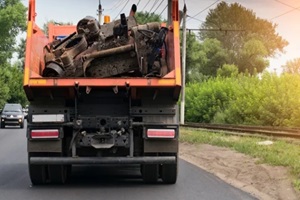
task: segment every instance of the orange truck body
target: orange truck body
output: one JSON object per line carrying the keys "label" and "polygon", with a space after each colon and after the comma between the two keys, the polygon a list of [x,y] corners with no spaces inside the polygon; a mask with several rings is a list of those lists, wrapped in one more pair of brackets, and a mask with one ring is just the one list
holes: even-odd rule
{"label": "orange truck body", "polygon": [[179,29],[180,23],[178,7],[178,0],[168,0],[168,31],[165,42],[168,73],[162,77],[112,77],[108,78],[82,77],[42,77],[45,66],[45,56],[44,47],[57,36],[65,36],[74,32],[77,27],[68,25],[60,26],[49,24],[48,36],[37,26],[36,21],[35,0],[29,0],[28,21],[26,51],[24,75],[24,89],[30,103],[28,108],[27,127],[27,143],[29,174],[33,185],[51,183],[64,183],[67,178],[73,164],[82,164],[86,165],[99,164],[140,164],[142,177],[145,182],[152,183],[161,179],[166,184],[174,184],[177,179],[179,124],[178,115],[178,101],[181,89],[181,78]]}

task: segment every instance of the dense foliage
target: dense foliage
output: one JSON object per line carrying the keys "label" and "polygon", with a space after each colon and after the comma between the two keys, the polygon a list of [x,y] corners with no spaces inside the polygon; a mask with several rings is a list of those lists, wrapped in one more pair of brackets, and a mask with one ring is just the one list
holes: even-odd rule
{"label": "dense foliage", "polygon": [[[21,103],[24,107],[27,102],[22,86],[23,80],[23,69],[22,71],[24,52],[25,44],[25,40],[21,40],[19,47],[17,45],[17,38],[18,34],[22,33],[26,28],[26,7],[22,4],[20,0],[1,0],[0,3],[0,69],[0,107],[1,109],[6,102],[15,103]],[[10,60],[16,51],[20,60],[15,63],[17,64],[11,64]]]}
{"label": "dense foliage", "polygon": [[269,58],[273,56],[278,52],[283,52],[284,47],[289,43],[276,33],[276,25],[264,19],[257,17],[253,11],[246,8],[237,3],[227,3],[223,1],[218,4],[215,8],[210,10],[204,22],[200,27],[206,31],[201,31],[197,34],[190,32],[187,35],[187,54],[186,59],[187,67],[186,114],[186,121],[212,123],[248,124],[257,125],[284,126],[300,126],[300,92],[296,92],[300,90],[299,59],[292,60],[284,66],[284,70],[285,74],[278,76],[274,74],[270,74],[264,71],[269,64]]}
{"label": "dense foliage", "polygon": [[201,83],[192,83],[187,86],[186,95],[186,117],[188,121],[198,122],[217,123],[244,124],[279,126],[295,126],[300,127],[300,75],[286,74],[279,76],[273,74],[265,73],[260,77],[240,74],[238,77],[225,77],[219,76],[215,78],[211,78]]}
{"label": "dense foliage", "polygon": [[1,109],[6,102],[13,103],[19,103],[23,105],[24,106],[28,103],[23,89],[23,72],[18,65],[13,65],[12,67],[9,63],[4,65],[0,65],[0,107]]}
{"label": "dense foliage", "polygon": [[160,15],[153,13],[145,11],[147,12],[145,12],[141,11],[143,12],[136,12],[135,17],[136,19],[138,24],[145,24],[151,22],[161,22],[163,21]]}
{"label": "dense foliage", "polygon": [[26,7],[22,4],[20,0],[1,0],[0,3],[0,58],[0,63],[4,63],[5,62],[12,57],[12,55],[15,50],[16,38],[18,34],[19,34],[26,29]]}
{"label": "dense foliage", "polygon": [[193,76],[188,76],[186,81],[194,81],[194,79],[198,80],[202,76],[217,76],[217,70],[225,64],[234,65],[238,67],[238,71],[242,73],[246,72],[252,74],[263,72],[269,64],[269,58],[273,56],[278,52],[283,52],[284,47],[289,43],[276,33],[276,25],[264,19],[257,17],[253,11],[246,8],[237,3],[232,3],[220,2],[216,8],[210,10],[204,22],[200,27],[203,31],[199,31],[199,35],[191,33],[187,35],[187,70],[188,74],[193,74]]}

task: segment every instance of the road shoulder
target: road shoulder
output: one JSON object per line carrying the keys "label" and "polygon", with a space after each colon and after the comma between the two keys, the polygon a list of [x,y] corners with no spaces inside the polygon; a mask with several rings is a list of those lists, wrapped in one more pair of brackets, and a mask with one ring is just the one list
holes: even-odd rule
{"label": "road shoulder", "polygon": [[288,170],[286,167],[271,166],[264,164],[257,164],[258,160],[246,155],[234,151],[227,148],[213,146],[205,144],[201,144],[197,145],[195,144],[181,143],[179,157],[213,174],[230,184],[242,190],[251,194],[259,199],[265,199],[263,200],[273,199],[296,200],[300,199],[300,193],[294,190]]}

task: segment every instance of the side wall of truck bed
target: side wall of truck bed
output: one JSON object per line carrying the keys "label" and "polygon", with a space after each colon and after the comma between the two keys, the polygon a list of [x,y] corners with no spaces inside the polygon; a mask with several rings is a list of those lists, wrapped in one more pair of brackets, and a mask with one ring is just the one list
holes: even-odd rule
{"label": "side wall of truck bed", "polygon": [[[57,78],[41,77],[42,71],[45,67],[43,51],[44,46],[50,41],[46,36],[36,24],[35,21],[35,1],[31,0],[29,7],[27,37],[24,79],[24,89],[29,100],[34,99],[35,90],[40,90],[37,88],[43,88],[43,90],[48,90],[60,87],[63,88],[73,88],[75,84],[85,87],[126,87],[130,86],[131,88],[152,87],[156,88],[169,87],[174,88],[174,95],[175,99],[178,98],[181,84],[180,58],[179,35],[179,22],[178,15],[173,15],[173,21],[168,33],[167,40],[168,66],[170,70],[168,74],[161,78],[132,77],[124,78],[125,77],[103,78],[80,77],[72,78]],[[50,36],[63,34],[64,36],[67,32],[72,33],[76,27],[72,26],[58,27],[54,25],[50,27],[49,34]]]}

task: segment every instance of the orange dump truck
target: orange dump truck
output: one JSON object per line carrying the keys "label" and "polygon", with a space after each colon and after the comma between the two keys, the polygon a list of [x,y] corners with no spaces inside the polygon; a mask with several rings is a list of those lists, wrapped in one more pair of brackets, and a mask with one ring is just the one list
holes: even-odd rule
{"label": "orange dump truck", "polygon": [[128,17],[121,13],[120,19],[100,25],[97,20],[87,16],[75,26],[65,25],[66,26],[49,25],[48,36],[36,25],[35,0],[30,0],[29,4],[25,68],[24,73],[24,89],[30,103],[28,113],[27,139],[28,145],[28,160],[30,177],[33,184],[64,183],[71,172],[72,165],[99,165],[116,164],[121,166],[131,164],[135,164],[141,166],[141,177],[146,182],[156,182],[161,179],[165,183],[172,184],[176,182],[177,176],[178,154],[178,141],[179,131],[177,102],[180,94],[181,84],[178,0],[168,0],[168,20],[167,25],[153,22],[143,25],[136,24],[134,14],[137,8],[134,4]]}

